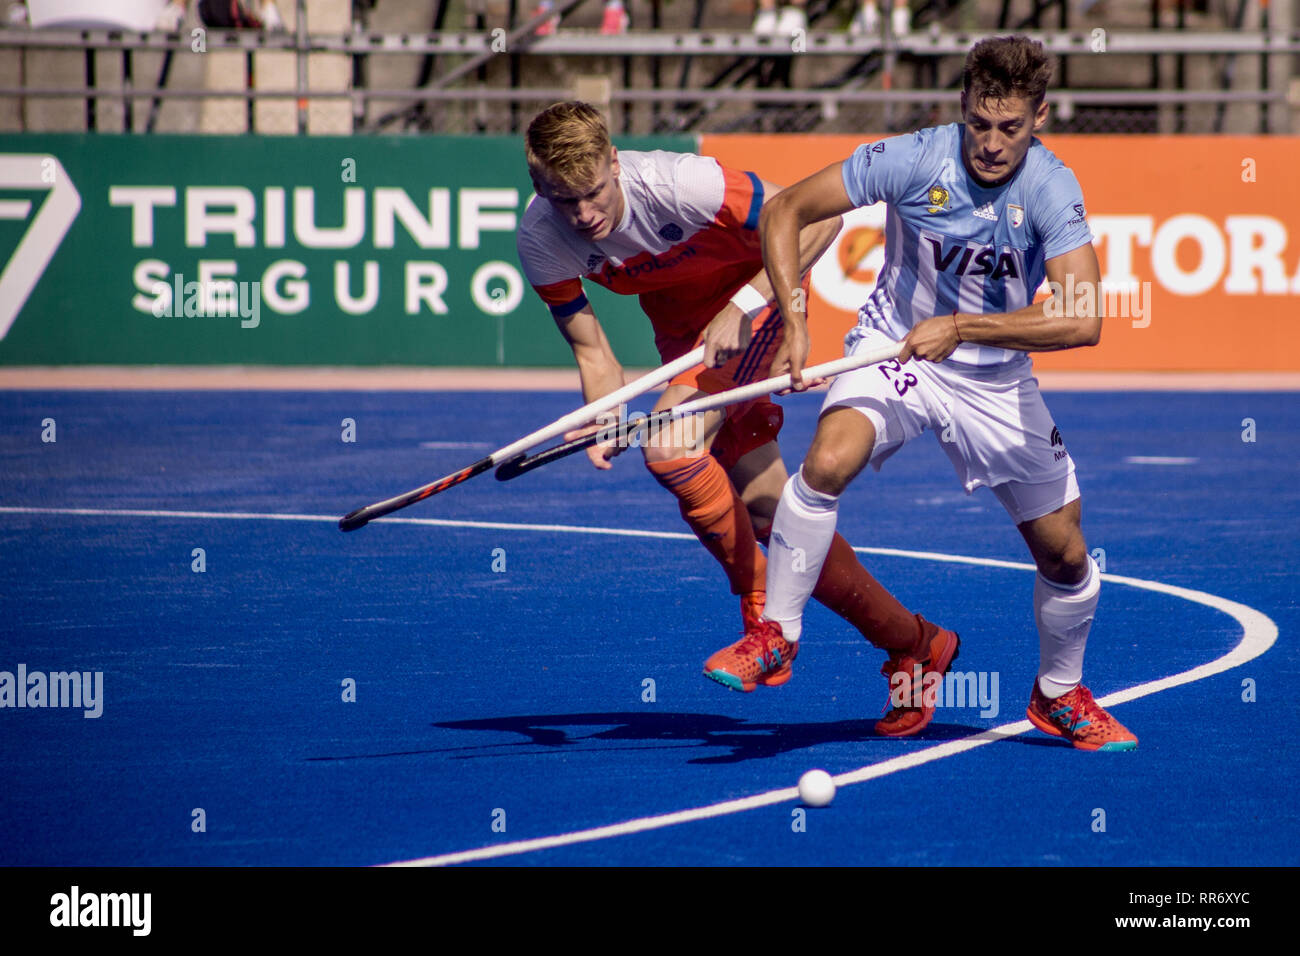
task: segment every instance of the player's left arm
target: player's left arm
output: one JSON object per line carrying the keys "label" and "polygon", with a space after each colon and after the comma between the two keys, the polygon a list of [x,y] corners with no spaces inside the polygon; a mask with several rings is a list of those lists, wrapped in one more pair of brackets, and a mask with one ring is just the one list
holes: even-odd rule
{"label": "player's left arm", "polygon": [[[751,318],[733,302],[729,302],[714,318],[705,329],[703,343],[705,347],[704,364],[708,367],[721,366],[748,347],[751,337]],[[842,217],[835,217],[804,226],[799,233],[799,266],[801,278],[806,274],[830,246],[842,227]],[[769,305],[776,297],[774,288],[765,269],[760,268],[748,283]],[[781,187],[761,179],[764,205],[782,191]]]}
{"label": "player's left arm", "polygon": [[[932,317],[915,325],[905,339],[899,362],[915,357],[939,363],[949,357],[959,344],[970,343],[1023,351],[1049,351],[1096,345],[1100,338],[1102,319],[1097,305],[1101,291],[1099,262],[1091,242],[1045,261],[1046,274],[1054,292],[1053,297],[1012,312],[991,314],[959,313]],[[1073,286],[1072,303],[1064,302],[1063,290]],[[1084,287],[1091,287],[1092,295],[1083,294]]]}

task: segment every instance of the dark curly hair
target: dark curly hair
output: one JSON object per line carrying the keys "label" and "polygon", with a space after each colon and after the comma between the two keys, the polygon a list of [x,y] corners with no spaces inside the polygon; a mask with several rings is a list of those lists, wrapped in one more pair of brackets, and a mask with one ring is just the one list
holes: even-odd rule
{"label": "dark curly hair", "polygon": [[963,90],[970,99],[999,101],[1011,97],[1021,97],[1031,101],[1035,110],[1042,103],[1054,69],[1054,60],[1039,42],[1020,35],[987,38],[976,43],[967,56],[963,71]]}

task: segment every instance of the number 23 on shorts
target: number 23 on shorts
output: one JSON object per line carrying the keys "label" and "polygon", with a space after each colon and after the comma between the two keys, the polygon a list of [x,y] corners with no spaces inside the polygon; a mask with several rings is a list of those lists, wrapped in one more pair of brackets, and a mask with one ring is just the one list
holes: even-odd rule
{"label": "number 23 on shorts", "polygon": [[[901,396],[905,395],[909,387],[917,384],[919,380],[911,373],[902,371],[899,361],[895,359],[880,364],[876,366],[885,377],[892,382],[897,393]],[[902,378],[894,377],[902,372]]]}

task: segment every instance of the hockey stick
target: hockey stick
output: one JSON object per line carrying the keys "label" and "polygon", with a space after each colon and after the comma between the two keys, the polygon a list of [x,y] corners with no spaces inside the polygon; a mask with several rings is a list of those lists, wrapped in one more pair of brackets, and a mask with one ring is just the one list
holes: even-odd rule
{"label": "hockey stick", "polygon": [[564,416],[552,423],[504,447],[472,464],[432,482],[398,496],[354,510],[339,520],[339,529],[345,532],[352,531],[372,520],[442,492],[517,456],[521,458],[527,450],[587,423],[598,416],[699,364],[703,357],[705,347],[701,346],[682,357],[648,373],[617,390]]}
{"label": "hockey stick", "polygon": [[[676,419],[753,399],[790,387],[790,376],[785,374],[691,401],[657,413],[621,423],[616,432],[612,427],[581,437],[530,456],[506,461],[497,468],[496,479],[505,481],[588,448],[603,441],[612,441],[624,448],[633,434],[642,429],[660,428]],[[901,350],[901,343],[891,342],[874,349],[805,369],[803,374],[806,379],[830,378],[851,370],[895,358]]]}

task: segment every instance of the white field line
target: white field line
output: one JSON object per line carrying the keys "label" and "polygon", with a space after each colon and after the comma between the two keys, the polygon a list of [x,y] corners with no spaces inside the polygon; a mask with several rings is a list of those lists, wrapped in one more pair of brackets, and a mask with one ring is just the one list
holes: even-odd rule
{"label": "white field line", "polygon": [[[440,866],[485,860],[620,836],[731,814],[798,799],[798,787],[790,787],[673,813],[635,819],[601,827],[392,863],[390,866]],[[1245,663],[1265,653],[1275,642],[1279,632],[1274,621],[1253,608],[1207,593],[1151,581],[1112,574],[1103,574],[1103,580],[1168,594],[1216,609],[1236,619],[1243,629],[1242,640],[1226,654],[1196,668],[1119,691],[1097,699],[1102,706],[1109,707],[1211,676]],[[837,788],[863,782],[929,763],[1034,730],[1028,720],[1020,720],[833,776]],[[1033,570],[1033,566],[979,558],[888,549],[856,548],[857,551],[994,567],[1016,567]],[[1126,759],[1117,754],[1098,759]]]}
{"label": "white field line", "polygon": [[[1207,606],[1234,618],[1243,629],[1242,639],[1228,653],[1195,668],[1106,695],[1097,701],[1106,708],[1222,673],[1262,655],[1277,641],[1278,627],[1268,616],[1246,605],[1197,590],[1111,573],[1102,573],[1103,581],[1149,590]],[[388,864],[392,866],[433,866],[485,860],[621,836],[736,813],[798,799],[797,787],[788,787],[720,803],[551,836],[499,844]],[[833,776],[837,787],[863,782],[919,766],[1033,730],[1028,720],[1020,720]],[[114,516],[201,519],[338,522],[333,516],[235,512],[0,507],[0,513],[84,516]],[[579,526],[466,521],[443,519],[385,518],[371,524],[396,523],[448,527],[593,534],[694,541],[693,534]],[[929,561],[1032,571],[1033,564],[978,557],[860,546],[856,552]]]}

